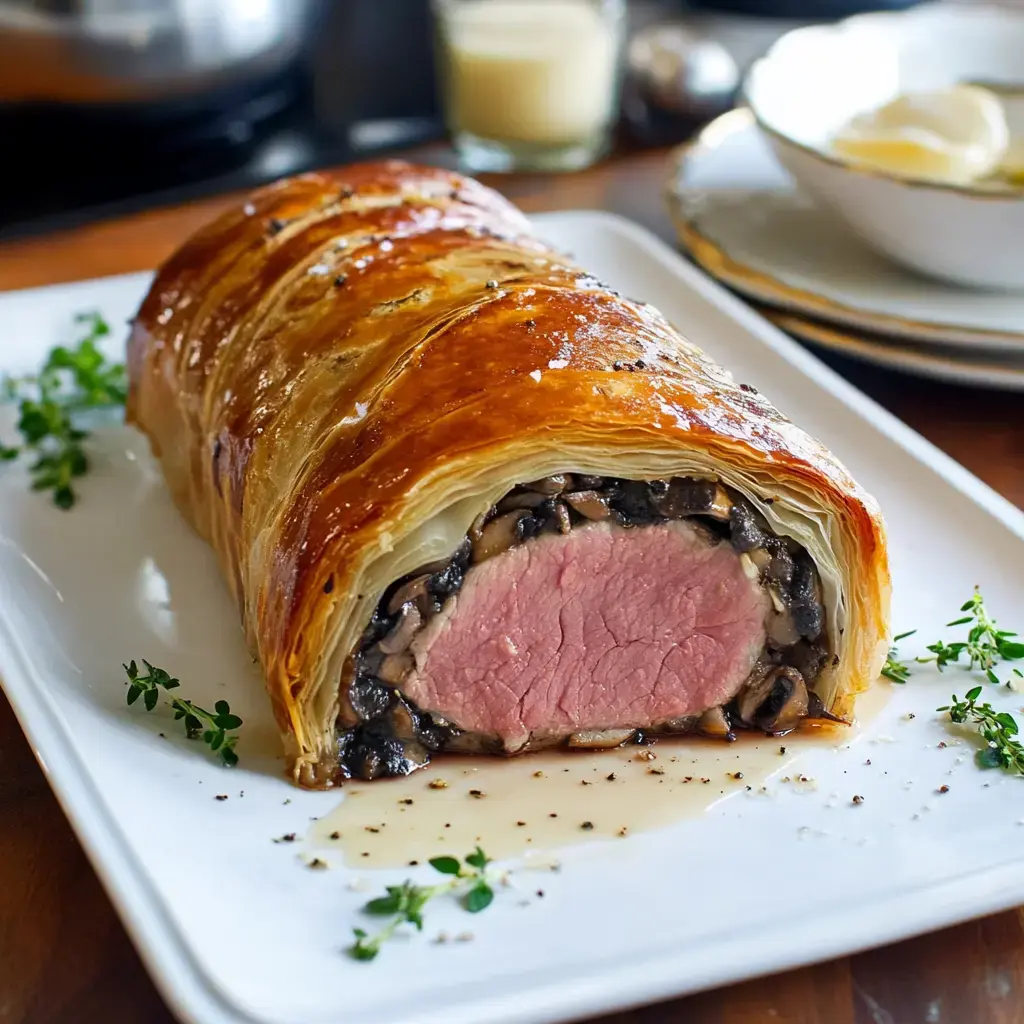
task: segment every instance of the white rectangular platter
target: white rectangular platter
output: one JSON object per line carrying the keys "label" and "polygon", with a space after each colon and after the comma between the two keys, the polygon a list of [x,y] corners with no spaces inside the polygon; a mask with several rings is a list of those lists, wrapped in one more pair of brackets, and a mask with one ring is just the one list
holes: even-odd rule
{"label": "white rectangular platter", "polygon": [[[769,786],[770,798],[741,791],[698,816],[655,831],[567,848],[542,900],[503,899],[471,922],[476,941],[435,946],[426,935],[392,941],[373,964],[355,963],[342,954],[367,893],[349,888],[358,873],[374,892],[406,872],[309,871],[293,846],[270,842],[338,805],[341,793],[299,793],[284,780],[272,718],[213,557],[177,516],[141,436],[112,424],[93,436],[94,470],[82,480],[80,503],[63,513],[30,489],[21,465],[0,467],[0,677],[37,755],[166,1000],[183,1019],[210,1024],[456,1024],[554,1021],[602,1012],[827,958],[1024,902],[1024,781],[974,766],[967,742],[952,735],[934,709],[971,685],[964,670],[919,670],[853,742],[839,749],[810,749],[797,764],[815,786]],[[920,627],[922,644],[936,636],[978,582],[1001,625],[1024,624],[1024,516],[636,225],[604,214],[575,211],[536,218],[540,232],[614,287],[658,306],[680,329],[834,450],[882,504],[890,531],[897,631]],[[71,340],[71,314],[97,308],[115,325],[112,353],[150,278],[141,274],[0,296],[1,370],[30,372],[54,344]],[[244,719],[239,767],[229,772],[181,737],[167,714],[126,707],[121,661],[145,657],[183,679],[183,693],[202,704],[224,696]],[[467,916],[452,902],[429,909],[431,928],[464,929]],[[1018,710],[1024,697],[991,686],[987,695],[1001,709]],[[12,439],[14,413],[5,409],[0,437]]]}

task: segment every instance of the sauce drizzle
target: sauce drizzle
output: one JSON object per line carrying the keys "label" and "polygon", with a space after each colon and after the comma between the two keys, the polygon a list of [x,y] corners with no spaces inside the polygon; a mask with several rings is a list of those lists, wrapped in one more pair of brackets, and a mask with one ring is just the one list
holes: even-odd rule
{"label": "sauce drizzle", "polygon": [[858,699],[858,722],[852,727],[809,724],[785,738],[741,734],[735,743],[691,737],[661,740],[650,746],[628,746],[605,751],[550,750],[508,759],[481,757],[439,757],[427,767],[405,778],[346,783],[339,805],[314,823],[306,839],[317,848],[339,853],[347,865],[371,868],[412,865],[442,854],[464,855],[480,844],[491,858],[501,859],[582,842],[619,838],[699,815],[721,803],[755,791],[767,783],[786,779],[798,789],[807,782],[791,766],[808,749],[846,747],[889,700],[890,687],[880,684]]}

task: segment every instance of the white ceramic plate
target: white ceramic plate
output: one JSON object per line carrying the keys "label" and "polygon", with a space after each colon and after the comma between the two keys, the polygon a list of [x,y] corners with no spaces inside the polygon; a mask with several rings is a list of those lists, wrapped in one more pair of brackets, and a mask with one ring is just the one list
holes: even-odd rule
{"label": "white ceramic plate", "polygon": [[742,90],[780,163],[793,175],[800,187],[844,221],[852,233],[896,263],[941,281],[971,287],[1024,290],[1024,192],[1007,182],[985,180],[969,184],[908,178],[846,160],[832,150],[831,139],[852,119],[905,94],[971,82],[988,84],[1000,92],[1013,149],[1024,143],[1024,107],[1018,91],[1024,75],[1024,18],[1018,4],[967,4],[942,1],[853,16],[839,21],[800,28],[782,37],[750,68]]}
{"label": "white ceramic plate", "polygon": [[775,159],[747,109],[737,109],[713,121],[693,143],[677,149],[668,184],[668,199],[682,244],[702,267],[742,294],[776,306],[838,324],[917,341],[1005,351],[1024,357],[1024,301],[1019,294],[975,291],[931,280],[900,268],[867,248],[833,215],[799,191]]}
{"label": "white ceramic plate", "polygon": [[[283,780],[271,716],[211,553],[181,522],[139,435],[114,425],[94,434],[94,471],[82,481],[80,504],[65,514],[28,489],[22,467],[0,470],[0,672],[10,699],[57,794],[166,999],[183,1018],[205,1024],[447,1024],[541,1022],[594,1014],[841,954],[1024,902],[1024,783],[996,772],[981,773],[932,710],[968,683],[964,672],[917,673],[851,746],[809,749],[797,763],[814,786],[769,785],[771,798],[738,790],[700,817],[647,833],[570,848],[561,853],[562,872],[544,879],[548,897],[525,906],[503,895],[471,924],[476,941],[438,946],[421,937],[393,941],[374,964],[355,963],[341,954],[366,894],[348,890],[353,871],[305,869],[293,845],[270,842],[336,806],[342,794],[298,792]],[[694,339],[835,449],[886,509],[891,537],[896,625],[933,633],[979,582],[1000,622],[1024,624],[1024,515],[841,379],[803,349],[640,228],[602,213],[565,213],[536,219],[544,234],[618,289],[653,302]],[[36,366],[49,346],[68,337],[69,316],[82,308],[100,308],[118,325],[132,312],[148,281],[145,274],[0,296],[5,369],[22,372]],[[245,720],[237,770],[222,769],[178,735],[167,715],[126,707],[120,662],[143,656],[181,676],[185,693],[200,703],[224,696]],[[453,904],[430,909],[430,928],[465,929],[467,916]],[[374,890],[407,874],[379,871],[368,880]],[[996,704],[1014,710],[1024,698],[992,690]]]}
{"label": "white ceramic plate", "polygon": [[891,339],[880,335],[860,335],[852,331],[765,306],[761,311],[770,320],[791,335],[849,357],[914,375],[943,380],[958,384],[1018,391],[1024,391],[1024,360],[1017,361],[1004,355],[973,350],[961,352],[950,348]]}

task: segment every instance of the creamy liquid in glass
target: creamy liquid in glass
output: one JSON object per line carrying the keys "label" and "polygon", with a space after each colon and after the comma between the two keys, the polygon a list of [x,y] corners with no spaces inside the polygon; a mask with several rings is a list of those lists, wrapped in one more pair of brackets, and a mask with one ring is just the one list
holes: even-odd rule
{"label": "creamy liquid in glass", "polygon": [[348,865],[370,868],[409,865],[446,853],[463,856],[479,843],[492,858],[506,858],[597,839],[626,836],[700,814],[721,801],[757,791],[767,780],[801,789],[815,786],[792,767],[794,759],[809,749],[846,746],[884,706],[892,693],[888,685],[878,684],[857,700],[857,723],[851,727],[809,723],[783,739],[745,733],[735,743],[691,737],[663,739],[649,747],[628,746],[605,751],[554,750],[508,758],[442,756],[407,778],[345,783],[341,804],[312,825],[306,838],[318,854],[338,853]]}
{"label": "creamy liquid in glass", "polygon": [[610,119],[615,89],[617,46],[615,26],[603,18],[598,8],[584,0],[468,0],[452,7],[445,20],[448,49],[448,82],[452,129],[488,139],[544,144],[567,144],[586,140],[604,127]]}

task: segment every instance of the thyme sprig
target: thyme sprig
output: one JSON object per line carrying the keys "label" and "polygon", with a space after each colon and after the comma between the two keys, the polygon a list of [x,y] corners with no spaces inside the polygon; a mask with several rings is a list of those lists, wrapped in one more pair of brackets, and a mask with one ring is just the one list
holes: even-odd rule
{"label": "thyme sprig", "polygon": [[407,881],[400,885],[386,886],[386,895],[370,900],[362,909],[365,914],[390,917],[387,923],[372,936],[359,927],[352,930],[356,941],[346,950],[355,960],[368,961],[375,959],[383,945],[402,924],[411,924],[420,932],[423,927],[423,909],[429,901],[442,894],[460,892],[460,901],[464,909],[471,913],[477,913],[487,908],[493,901],[494,892],[486,870],[490,860],[478,845],[462,862],[451,856],[443,856],[431,859],[429,863],[438,872],[449,877],[446,881],[432,886],[420,886]]}
{"label": "thyme sprig", "polygon": [[989,703],[977,703],[983,688],[979,685],[968,691],[961,702],[954,693],[951,704],[937,708],[941,712],[948,712],[951,721],[960,724],[975,724],[985,744],[975,755],[976,763],[981,767],[987,769],[1000,767],[1013,774],[1024,775],[1024,746],[1017,740],[1018,724],[1011,714],[1004,712],[996,712]]}
{"label": "thyme sprig", "polygon": [[74,319],[86,332],[73,349],[59,346],[51,350],[39,373],[19,378],[4,377],[1,394],[6,400],[19,402],[18,430],[22,440],[19,446],[0,444],[0,461],[11,461],[23,454],[34,455],[36,460],[29,466],[33,490],[50,490],[55,506],[65,510],[72,507],[76,498],[72,481],[88,472],[89,461],[82,443],[88,435],[73,419],[79,412],[124,404],[127,392],[124,364],[109,363],[96,346],[97,341],[110,333],[110,327],[98,312],[79,313]]}
{"label": "thyme sprig", "polygon": [[910,674],[909,666],[904,662],[899,660],[899,654],[897,644],[902,640],[915,634],[917,630],[911,630],[898,635],[893,638],[893,643],[889,650],[886,660],[881,670],[881,675],[889,679],[893,682],[902,684],[906,682]]}
{"label": "thyme sprig", "polygon": [[[244,723],[240,717],[232,713],[228,701],[220,700],[215,703],[213,713],[186,699],[175,697],[169,703],[176,721],[183,720],[187,739],[202,739],[227,767],[233,767],[239,762],[235,747],[238,737],[229,733],[239,728]],[[143,658],[146,673],[141,674],[134,660],[123,666],[128,679],[127,704],[132,705],[141,697],[146,711],[154,711],[158,702],[160,689],[168,690],[178,688],[181,682],[162,669],[154,666]]]}
{"label": "thyme sprig", "polygon": [[175,712],[174,720],[183,720],[187,738],[192,739],[200,738],[210,747],[211,751],[216,752],[225,766],[232,767],[238,763],[238,756],[234,749],[238,739],[236,735],[229,736],[227,732],[238,729],[243,723],[241,718],[230,711],[229,703],[224,700],[217,700],[212,713],[187,700],[175,697],[170,703]]}
{"label": "thyme sprig", "polygon": [[999,685],[1001,681],[994,670],[994,665],[1001,660],[1015,660],[1024,658],[1024,644],[1011,638],[1018,636],[1016,632],[996,629],[996,621],[989,615],[980,592],[977,586],[971,598],[961,606],[960,611],[969,613],[946,624],[950,627],[971,624],[967,640],[948,643],[939,641],[926,647],[933,657],[917,659],[922,662],[934,661],[940,672],[951,662],[959,662],[961,655],[966,655],[970,671],[977,667],[983,671],[990,682]]}
{"label": "thyme sprig", "polygon": [[178,679],[171,677],[165,670],[155,667],[143,658],[142,662],[147,674],[140,675],[136,662],[132,660],[129,664],[123,666],[129,681],[129,688],[127,694],[127,703],[130,707],[141,695],[146,711],[152,711],[157,705],[160,687],[166,690],[177,688],[180,684]]}

